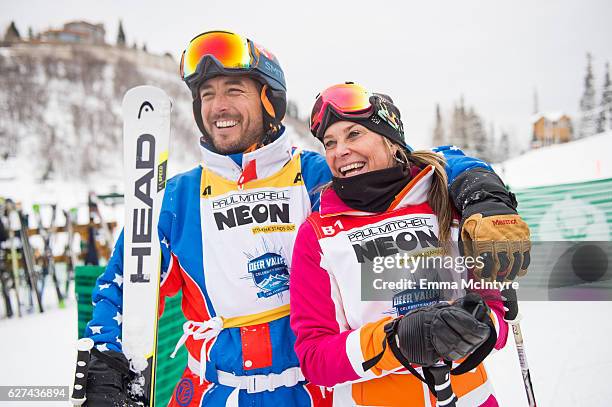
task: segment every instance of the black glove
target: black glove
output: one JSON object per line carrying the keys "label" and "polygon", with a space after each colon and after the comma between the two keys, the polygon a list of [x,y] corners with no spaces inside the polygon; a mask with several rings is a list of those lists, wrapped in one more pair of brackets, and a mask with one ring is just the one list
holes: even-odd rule
{"label": "black glove", "polygon": [[90,407],[105,407],[110,406],[135,407],[139,405],[127,395],[127,384],[133,376],[129,368],[129,363],[124,354],[119,352],[112,351],[98,352],[93,352],[89,365],[87,381],[86,394],[87,401],[84,405]]}
{"label": "black glove", "polygon": [[[403,317],[395,319],[384,327],[386,334],[383,344],[383,350],[376,356],[362,364],[363,370],[370,370],[382,357],[388,343],[391,350],[400,363],[416,377],[425,383],[437,398],[438,391],[446,392],[445,388],[439,388],[448,374],[457,375],[463,374],[477,367],[486,357],[494,347],[497,337],[493,323],[488,314],[489,309],[481,296],[475,293],[470,293],[452,304],[440,303],[433,306],[419,308],[410,312]],[[466,357],[460,365],[451,370],[452,361]],[[422,366],[423,376],[410,364],[418,364]],[[440,366],[440,359],[444,359],[444,365]]]}
{"label": "black glove", "polygon": [[[489,325],[483,321],[482,315],[488,318],[482,299],[475,305],[474,299],[454,304],[440,303],[433,306],[420,308],[409,313],[396,322],[396,338],[400,353],[410,362],[424,366],[432,366],[440,360],[453,361],[464,357],[471,353],[486,341],[491,333]],[[477,318],[468,311],[469,307],[482,318]]]}

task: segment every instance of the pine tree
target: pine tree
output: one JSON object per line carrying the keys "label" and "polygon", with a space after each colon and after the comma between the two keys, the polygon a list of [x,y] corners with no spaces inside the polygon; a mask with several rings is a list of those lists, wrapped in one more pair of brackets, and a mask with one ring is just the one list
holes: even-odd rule
{"label": "pine tree", "polygon": [[471,107],[466,115],[466,135],[468,140],[467,147],[468,152],[486,161],[491,161],[489,144],[486,132],[482,121],[479,115],[475,111],[473,107]]}
{"label": "pine tree", "polygon": [[30,27],[32,26],[28,27],[28,40],[32,41],[35,38],[34,35],[32,27]]}
{"label": "pine tree", "polygon": [[612,129],[612,84],[610,80],[609,69],[609,63],[606,63],[605,68],[604,82],[603,84],[601,101],[600,105],[601,109],[598,119],[597,128],[598,132],[603,132],[607,130]]}
{"label": "pine tree", "polygon": [[126,45],[126,38],[122,23],[121,19],[120,21],[119,19],[119,25],[117,37],[117,45],[121,47],[125,47]]}
{"label": "pine tree", "polygon": [[299,119],[298,107],[296,103],[290,100],[287,102],[286,115],[287,117],[296,118],[294,119]]}
{"label": "pine tree", "polygon": [[441,146],[446,144],[446,142],[443,125],[439,104],[436,104],[436,122],[433,134],[432,146],[434,147]]}
{"label": "pine tree", "polygon": [[4,38],[4,40],[8,42],[15,41],[19,41],[21,40],[21,36],[16,26],[14,21],[11,21],[11,22],[5,33]]}
{"label": "pine tree", "polygon": [[463,95],[460,100],[459,106],[455,105],[453,115],[451,126],[450,143],[462,149],[469,149],[468,141],[466,130],[466,118],[464,102]]}
{"label": "pine tree", "polygon": [[582,138],[590,136],[596,133],[597,127],[597,112],[595,111],[596,105],[595,100],[594,77],[592,71],[591,54],[587,52],[587,70],[584,82],[584,91],[580,103],[580,107],[581,115],[579,127],[578,138]]}
{"label": "pine tree", "polygon": [[499,144],[497,148],[499,154],[501,159],[499,161],[501,162],[507,160],[512,157],[511,156],[511,148],[509,138],[509,136],[507,132],[502,130],[502,132]]}
{"label": "pine tree", "polygon": [[499,149],[499,144],[496,137],[495,128],[493,121],[489,125],[489,129],[487,133],[488,147],[490,151],[489,156],[491,162],[502,162],[505,158],[501,156]]}
{"label": "pine tree", "polygon": [[145,52],[147,52],[147,47],[146,43],[143,43],[142,51],[143,50]]}

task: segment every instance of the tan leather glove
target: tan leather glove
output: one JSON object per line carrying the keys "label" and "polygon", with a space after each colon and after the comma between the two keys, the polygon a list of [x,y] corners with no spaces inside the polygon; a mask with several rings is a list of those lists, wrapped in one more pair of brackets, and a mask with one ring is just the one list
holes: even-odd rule
{"label": "tan leather glove", "polygon": [[470,216],[464,221],[461,231],[461,239],[463,243],[463,255],[472,257],[476,260],[481,257],[484,267],[474,269],[474,275],[478,279],[503,282],[513,280],[526,274],[530,261],[530,251],[531,247],[529,227],[519,215],[514,214],[487,216],[478,213]]}

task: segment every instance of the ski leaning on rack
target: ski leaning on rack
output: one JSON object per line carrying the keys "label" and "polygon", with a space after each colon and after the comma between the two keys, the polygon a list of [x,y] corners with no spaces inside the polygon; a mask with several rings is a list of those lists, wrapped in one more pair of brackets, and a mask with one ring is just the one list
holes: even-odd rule
{"label": "ski leaning on rack", "polygon": [[24,261],[24,268],[30,288],[30,295],[31,297],[33,292],[38,306],[39,312],[44,312],[42,301],[42,294],[40,290],[37,275],[34,264],[35,264],[33,255],[33,251],[29,241],[28,230],[28,221],[26,216],[23,212],[21,208],[16,206],[16,212],[19,220],[20,232],[21,248]]}
{"label": "ski leaning on rack", "polygon": [[64,252],[66,259],[67,269],[66,274],[65,291],[66,297],[69,297],[70,293],[70,286],[71,282],[74,278],[75,265],[77,264],[77,258],[73,247],[74,235],[74,224],[76,223],[77,215],[76,207],[71,209],[63,211],[66,223],[67,241]]}
{"label": "ski leaning on rack", "polygon": [[[166,175],[170,129],[171,101],[163,90],[150,86],[140,86],[131,89],[125,94],[122,105],[124,124],[124,156],[125,214],[123,268],[123,312],[121,316],[122,336],[122,348],[137,378],[130,384],[130,395],[146,406],[154,406],[160,273],[161,265],[161,252],[157,225],[166,184]],[[77,346],[78,352],[74,388],[71,400],[76,406],[86,401],[87,363],[93,343],[82,338]]]}
{"label": "ski leaning on rack", "polygon": [[[54,224],[56,219],[57,209],[56,204],[48,205],[51,209],[51,218],[48,229],[43,224],[40,205],[36,204],[33,207],[34,216],[36,220],[38,233],[42,239],[44,243],[42,257],[43,279],[46,274],[50,275],[54,285],[60,309],[65,307],[65,301],[56,272],[54,257],[51,245],[52,234],[55,226]],[[44,290],[44,279],[42,286]]]}

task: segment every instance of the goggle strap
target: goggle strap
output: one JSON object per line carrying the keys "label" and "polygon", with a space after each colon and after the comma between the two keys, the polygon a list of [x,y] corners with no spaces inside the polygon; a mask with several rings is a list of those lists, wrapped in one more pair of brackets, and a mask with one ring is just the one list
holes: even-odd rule
{"label": "goggle strap", "polygon": [[262,88],[260,97],[263,106],[266,111],[271,117],[275,118],[275,112],[274,108],[272,104],[268,98],[267,93],[268,86],[264,84]]}

